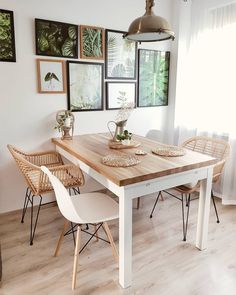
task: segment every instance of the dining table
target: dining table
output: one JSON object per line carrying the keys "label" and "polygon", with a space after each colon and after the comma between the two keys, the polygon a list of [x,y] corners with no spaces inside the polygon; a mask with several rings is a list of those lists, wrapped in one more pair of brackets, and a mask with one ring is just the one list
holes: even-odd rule
{"label": "dining table", "polygon": [[[213,167],[216,162],[215,158],[189,150],[184,150],[184,155],[178,156],[163,156],[152,153],[154,150],[163,144],[139,135],[133,135],[132,140],[141,145],[131,148],[117,149],[111,148],[110,134],[104,133],[98,133],[96,134],[86,134],[74,136],[71,140],[63,140],[59,138],[53,138],[52,141],[55,145],[58,152],[64,157],[76,165],[79,165],[83,171],[116,195],[119,199],[119,283],[124,288],[131,287],[132,281],[132,200],[146,195],[150,196],[154,193],[188,183],[195,183],[200,180],[199,201],[196,237],[196,247],[201,250],[207,249],[207,243],[208,227],[210,207],[210,199],[212,183]],[[137,149],[144,151],[147,154],[135,156],[139,159],[139,164],[128,167],[113,167],[105,165],[102,160],[105,156],[121,155],[134,156]]]}

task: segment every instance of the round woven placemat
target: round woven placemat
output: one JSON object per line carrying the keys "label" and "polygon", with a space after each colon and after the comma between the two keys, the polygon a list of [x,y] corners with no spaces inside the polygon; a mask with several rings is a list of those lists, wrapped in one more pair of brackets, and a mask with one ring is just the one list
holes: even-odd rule
{"label": "round woven placemat", "polygon": [[174,146],[159,146],[161,147],[157,147],[151,151],[157,155],[171,157],[182,156],[186,154],[186,152],[182,147]]}
{"label": "round woven placemat", "polygon": [[133,155],[119,154],[110,154],[102,158],[102,163],[108,166],[115,167],[128,167],[136,165],[140,163],[141,162],[138,158]]}

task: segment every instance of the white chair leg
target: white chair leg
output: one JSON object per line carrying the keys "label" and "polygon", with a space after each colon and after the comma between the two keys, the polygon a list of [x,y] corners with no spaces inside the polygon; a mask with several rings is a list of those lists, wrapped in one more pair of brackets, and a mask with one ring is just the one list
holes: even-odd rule
{"label": "white chair leg", "polygon": [[112,235],[108,226],[107,222],[104,222],[103,225],[104,230],[110,243],[112,250],[112,252],[116,262],[120,261],[119,260],[119,257],[117,249],[113,239]]}
{"label": "white chair leg", "polygon": [[73,267],[72,284],[72,290],[74,290],[76,286],[76,282],[77,268],[79,255],[80,247],[80,238],[81,230],[79,226],[77,228],[76,243],[74,255],[74,263]]}
{"label": "white chair leg", "polygon": [[61,244],[64,238],[64,234],[65,234],[69,227],[69,222],[67,219],[64,224],[64,226],[58,241],[56,249],[54,253],[54,257],[58,256],[59,251],[61,246]]}
{"label": "white chair leg", "polygon": [[164,198],[162,192],[160,194],[161,201],[164,201]]}
{"label": "white chair leg", "polygon": [[94,227],[94,231],[96,232],[95,236],[96,236],[96,240],[98,243],[99,239],[98,236],[98,232],[95,231],[97,231],[97,224],[95,224]]}

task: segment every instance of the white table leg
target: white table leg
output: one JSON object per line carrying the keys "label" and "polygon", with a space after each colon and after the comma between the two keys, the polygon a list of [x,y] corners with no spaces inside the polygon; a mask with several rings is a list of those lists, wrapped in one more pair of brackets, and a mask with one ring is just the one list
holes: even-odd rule
{"label": "white table leg", "polygon": [[124,288],[131,286],[132,278],[132,200],[130,197],[121,196],[119,199],[119,281],[120,285]]}
{"label": "white table leg", "polygon": [[197,228],[196,247],[202,250],[203,250],[207,248],[208,225],[209,223],[210,206],[211,196],[212,180],[213,168],[211,167],[209,168],[208,169],[208,176],[207,178],[202,180],[201,182],[200,191],[199,201],[198,216]]}

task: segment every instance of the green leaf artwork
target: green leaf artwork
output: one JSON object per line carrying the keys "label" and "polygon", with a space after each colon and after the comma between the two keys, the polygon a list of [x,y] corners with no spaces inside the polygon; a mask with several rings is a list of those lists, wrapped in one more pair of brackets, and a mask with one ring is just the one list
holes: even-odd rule
{"label": "green leaf artwork", "polygon": [[125,32],[109,30],[106,30],[106,78],[121,79],[136,79],[136,60],[137,46],[136,42],[127,40],[122,37]]}
{"label": "green leaf artwork", "polygon": [[70,24],[58,22],[43,20],[39,19],[35,19],[36,41],[36,54],[39,55],[74,58],[78,58],[78,26]]}
{"label": "green leaf artwork", "polygon": [[73,62],[71,61],[67,63],[68,67],[69,90],[68,101],[69,109],[72,111],[76,111],[103,110],[103,66],[101,63],[83,62]]}
{"label": "green leaf artwork", "polygon": [[14,62],[16,61],[15,50],[14,26],[14,24],[13,11],[3,10],[0,9],[0,61],[7,61]]}
{"label": "green leaf artwork", "polygon": [[169,67],[170,53],[162,51],[139,49],[139,82],[138,105],[140,107],[163,106],[168,104],[168,95],[169,73]]}
{"label": "green leaf artwork", "polygon": [[56,75],[56,74],[49,72],[45,75],[44,81],[47,82],[49,81],[50,82],[54,79],[58,81],[59,83],[60,81]]}
{"label": "green leaf artwork", "polygon": [[81,25],[80,28],[81,34],[80,32],[81,51],[80,56],[81,58],[90,59],[104,59],[104,29],[98,27],[84,26]]}

